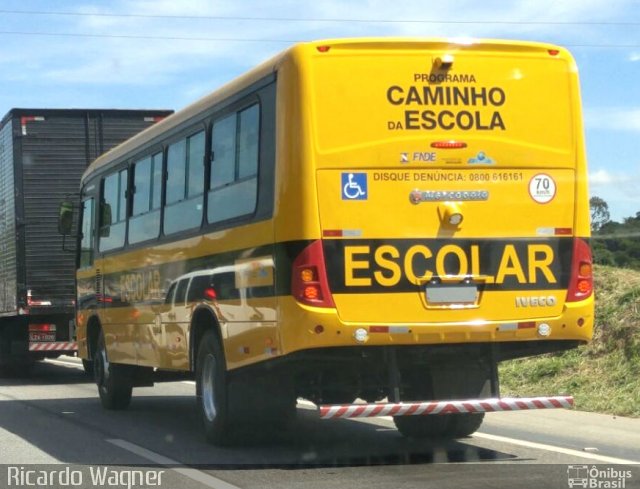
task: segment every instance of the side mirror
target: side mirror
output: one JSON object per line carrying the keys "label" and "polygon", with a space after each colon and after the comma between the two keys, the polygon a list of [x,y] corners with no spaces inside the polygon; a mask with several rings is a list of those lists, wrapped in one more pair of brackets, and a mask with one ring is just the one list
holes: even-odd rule
{"label": "side mirror", "polygon": [[109,237],[110,233],[110,228],[112,224],[112,218],[111,205],[107,203],[101,203],[100,228],[100,237]]}
{"label": "side mirror", "polygon": [[59,206],[58,229],[59,233],[63,235],[71,235],[72,231],[73,221],[73,201],[62,201]]}

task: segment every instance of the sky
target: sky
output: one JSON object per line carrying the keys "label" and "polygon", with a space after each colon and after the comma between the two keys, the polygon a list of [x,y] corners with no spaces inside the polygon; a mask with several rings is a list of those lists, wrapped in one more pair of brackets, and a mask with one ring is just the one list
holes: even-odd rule
{"label": "sky", "polygon": [[580,73],[591,193],[607,201],[612,219],[620,221],[640,211],[640,0],[451,0],[443,1],[423,0],[317,0],[312,2],[288,0],[121,0],[99,1],[61,0],[0,0],[0,117],[12,108],[95,108],[180,109],[294,43],[327,38],[372,36],[482,37],[550,42],[565,46],[574,54]]}

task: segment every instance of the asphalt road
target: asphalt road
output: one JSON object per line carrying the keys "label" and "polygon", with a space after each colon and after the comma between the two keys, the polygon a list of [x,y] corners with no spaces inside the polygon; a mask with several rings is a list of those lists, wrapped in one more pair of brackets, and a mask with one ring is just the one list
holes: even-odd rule
{"label": "asphalt road", "polygon": [[310,403],[299,402],[297,419],[275,439],[256,440],[251,446],[221,449],[208,445],[203,439],[195,412],[194,383],[188,381],[157,384],[154,388],[135,389],[131,407],[127,411],[109,412],[101,409],[94,384],[84,376],[79,359],[63,358],[38,364],[28,378],[0,377],[0,487],[134,487],[243,489],[254,488],[458,488],[569,488],[570,478],[576,487],[626,489],[640,486],[640,464],[640,447],[640,420],[562,410],[536,411],[488,414],[480,432],[471,437],[449,443],[408,440],[399,435],[390,419],[346,420],[320,420]]}

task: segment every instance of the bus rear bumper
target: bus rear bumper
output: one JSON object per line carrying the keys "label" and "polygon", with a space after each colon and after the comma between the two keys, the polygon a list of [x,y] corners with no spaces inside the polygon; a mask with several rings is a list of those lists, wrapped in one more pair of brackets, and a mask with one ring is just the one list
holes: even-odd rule
{"label": "bus rear bumper", "polygon": [[482,413],[500,411],[512,411],[542,409],[573,408],[575,399],[571,396],[553,396],[551,397],[516,398],[501,398],[414,402],[358,404],[342,405],[319,405],[318,409],[321,419],[344,418],[357,418],[391,416],[443,415],[461,413]]}

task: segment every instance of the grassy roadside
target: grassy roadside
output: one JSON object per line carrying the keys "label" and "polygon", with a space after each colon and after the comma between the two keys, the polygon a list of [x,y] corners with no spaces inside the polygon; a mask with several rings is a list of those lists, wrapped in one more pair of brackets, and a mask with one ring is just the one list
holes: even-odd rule
{"label": "grassy roadside", "polygon": [[563,394],[572,394],[575,398],[576,408],[580,410],[627,416],[640,417],[640,272],[626,269],[603,266],[596,266],[594,271],[596,296],[596,323],[593,343],[561,354],[546,355],[541,357],[504,362],[500,368],[502,396],[516,395],[521,396]]}

